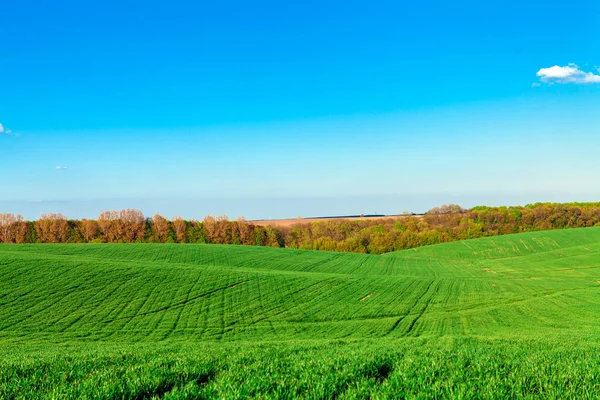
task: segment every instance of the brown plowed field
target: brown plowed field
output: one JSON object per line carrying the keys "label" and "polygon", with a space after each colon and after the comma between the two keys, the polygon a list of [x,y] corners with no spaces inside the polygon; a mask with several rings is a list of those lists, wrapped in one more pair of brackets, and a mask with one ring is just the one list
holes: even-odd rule
{"label": "brown plowed field", "polygon": [[266,225],[281,227],[289,227],[298,224],[305,224],[315,222],[323,222],[332,221],[349,220],[353,221],[360,220],[395,219],[410,217],[414,217],[418,218],[423,216],[421,215],[389,215],[385,216],[370,216],[358,217],[354,216],[348,217],[330,217],[308,218],[275,219],[271,220],[253,220],[249,222],[255,225],[262,226],[268,226]]}

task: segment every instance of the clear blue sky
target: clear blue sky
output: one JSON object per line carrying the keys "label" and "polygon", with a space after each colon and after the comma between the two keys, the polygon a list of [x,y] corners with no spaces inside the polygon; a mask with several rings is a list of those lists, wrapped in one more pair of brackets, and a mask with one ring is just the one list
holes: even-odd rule
{"label": "clear blue sky", "polygon": [[555,200],[599,200],[600,142],[600,2],[589,0],[571,4],[555,1],[422,1],[346,1],[92,2],[58,1],[3,1],[0,10],[0,211],[20,212],[33,219],[42,211],[64,213],[71,217],[94,217],[105,208],[136,207],[146,212],[200,218],[207,214],[245,215],[250,218],[292,217],[324,214],[420,212],[440,203],[459,202],[465,206]]}

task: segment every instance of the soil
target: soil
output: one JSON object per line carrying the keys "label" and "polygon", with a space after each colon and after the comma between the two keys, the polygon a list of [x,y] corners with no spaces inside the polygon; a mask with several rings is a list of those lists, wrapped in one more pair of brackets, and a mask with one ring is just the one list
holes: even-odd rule
{"label": "soil", "polygon": [[418,218],[422,218],[422,215],[392,215],[388,216],[372,216],[354,217],[356,216],[348,217],[329,217],[307,218],[300,218],[302,217],[287,219],[259,220],[247,221],[253,225],[264,226],[291,227],[298,224],[308,224],[314,222],[318,222],[339,221],[346,220],[351,221],[382,220],[391,219],[396,220],[408,217]]}

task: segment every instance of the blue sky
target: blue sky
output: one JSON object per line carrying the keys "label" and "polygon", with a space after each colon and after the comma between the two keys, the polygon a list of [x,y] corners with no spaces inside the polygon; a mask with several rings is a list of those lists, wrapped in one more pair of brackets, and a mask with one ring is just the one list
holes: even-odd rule
{"label": "blue sky", "polygon": [[145,212],[199,218],[207,214],[269,218],[338,214],[420,212],[440,203],[483,204],[522,204],[535,201],[599,200],[600,130],[600,30],[600,3],[583,0],[576,7],[553,1],[453,2],[356,1],[251,2],[83,2],[59,1],[5,1],[0,6],[0,211],[18,212],[35,219],[41,211],[62,212],[71,217],[93,217],[106,208],[136,207]]}

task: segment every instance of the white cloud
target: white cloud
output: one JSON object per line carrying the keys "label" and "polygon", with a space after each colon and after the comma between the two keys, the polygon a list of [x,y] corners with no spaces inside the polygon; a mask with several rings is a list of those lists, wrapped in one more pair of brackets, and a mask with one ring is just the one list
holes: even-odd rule
{"label": "white cloud", "polygon": [[68,169],[68,167],[66,166],[62,166],[58,165],[54,168],[57,170],[61,170]]}
{"label": "white cloud", "polygon": [[11,130],[6,128],[0,123],[0,135],[8,135],[12,134],[12,132]]}
{"label": "white cloud", "polygon": [[540,81],[546,83],[560,83],[564,84],[569,83],[581,84],[600,83],[600,75],[595,74],[592,72],[587,72],[583,71],[575,64],[570,64],[566,66],[560,66],[556,65],[548,68],[542,68],[537,72],[537,76],[540,77]]}

